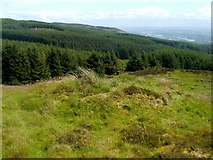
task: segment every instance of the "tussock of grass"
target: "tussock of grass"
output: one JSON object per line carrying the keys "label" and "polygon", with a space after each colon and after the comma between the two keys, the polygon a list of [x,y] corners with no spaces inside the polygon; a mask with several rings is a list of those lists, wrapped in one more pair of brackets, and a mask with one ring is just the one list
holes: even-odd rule
{"label": "tussock of grass", "polygon": [[174,70],[172,69],[165,68],[161,69],[151,68],[152,69],[147,69],[139,71],[133,72],[130,73],[130,75],[140,76],[149,75],[165,74],[168,72]]}
{"label": "tussock of grass", "polygon": [[73,147],[73,149],[80,149],[86,145],[89,144],[91,137],[90,133],[85,129],[81,128],[82,129],[78,129],[64,134],[60,137],[58,141],[60,145],[61,144],[66,144]]}
{"label": "tussock of grass", "polygon": [[66,94],[69,95],[69,93],[73,93],[74,92],[74,88],[72,86],[68,86],[63,84],[61,84],[58,86],[57,87],[53,92],[53,94],[60,94],[58,95],[62,94]]}
{"label": "tussock of grass", "polygon": [[90,84],[91,85],[95,87],[99,87],[100,85],[99,79],[97,75],[93,70],[89,69],[87,69],[79,67],[78,70],[78,72],[77,77],[81,79],[80,80],[84,83]]}

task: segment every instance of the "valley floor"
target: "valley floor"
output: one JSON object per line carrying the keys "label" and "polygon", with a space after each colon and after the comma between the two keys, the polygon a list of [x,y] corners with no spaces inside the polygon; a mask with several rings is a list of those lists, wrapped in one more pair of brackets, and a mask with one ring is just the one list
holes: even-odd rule
{"label": "valley floor", "polygon": [[43,157],[60,158],[69,157],[132,158],[144,157],[171,158],[212,158],[211,143],[211,72],[189,72],[177,70],[171,71],[144,73],[143,71],[134,73],[124,73],[119,75],[108,77],[98,77],[92,72],[84,70],[79,77],[73,76],[69,76],[65,77],[60,80],[55,80],[39,82],[31,85],[15,86],[2,86],[3,96],[3,157],[31,157],[36,158]]}

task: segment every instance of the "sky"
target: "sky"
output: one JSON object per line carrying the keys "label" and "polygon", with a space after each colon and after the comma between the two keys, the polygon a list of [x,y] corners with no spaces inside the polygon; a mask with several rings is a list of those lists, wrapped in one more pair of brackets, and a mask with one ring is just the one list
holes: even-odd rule
{"label": "sky", "polygon": [[193,27],[209,26],[210,28],[211,22],[211,0],[1,0],[0,9],[0,18],[10,18],[20,20],[35,20],[49,22],[54,22],[77,23],[95,25],[118,27],[145,27],[149,26],[162,27],[176,27],[183,26],[181,27],[190,26],[188,27],[195,26]]}

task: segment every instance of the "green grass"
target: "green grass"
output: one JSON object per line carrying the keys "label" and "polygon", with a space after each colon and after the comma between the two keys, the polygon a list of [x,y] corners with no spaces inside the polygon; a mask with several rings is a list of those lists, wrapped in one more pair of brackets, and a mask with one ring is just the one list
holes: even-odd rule
{"label": "green grass", "polygon": [[125,73],[117,76],[107,77],[98,77],[93,73],[82,71],[80,77],[68,76],[60,80],[43,81],[32,85],[14,86],[3,86],[3,104],[2,108],[3,112],[3,157],[33,157],[37,158],[42,157],[60,158],[71,157],[126,158],[152,157],[171,158],[212,158],[211,143],[211,72],[205,72],[195,73],[175,70],[177,71],[170,71],[165,74],[135,76]]}

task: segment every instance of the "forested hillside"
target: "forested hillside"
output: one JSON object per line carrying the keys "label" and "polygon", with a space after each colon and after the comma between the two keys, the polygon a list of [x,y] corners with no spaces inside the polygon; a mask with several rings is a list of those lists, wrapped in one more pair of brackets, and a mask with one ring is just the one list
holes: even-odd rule
{"label": "forested hillside", "polygon": [[130,34],[124,32],[115,28],[75,24],[49,23],[33,21],[18,21],[10,19],[2,19],[2,28],[3,50],[2,54],[3,60],[3,83],[8,84],[30,83],[35,82],[38,80],[47,79],[51,77],[61,76],[70,73],[74,73],[79,66],[92,69],[101,75],[108,74],[106,75],[118,74],[124,71],[134,71],[146,69],[150,67],[180,69],[212,70],[213,66],[211,62],[212,56],[210,53],[210,46],[192,43],[170,41]]}

